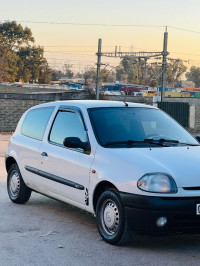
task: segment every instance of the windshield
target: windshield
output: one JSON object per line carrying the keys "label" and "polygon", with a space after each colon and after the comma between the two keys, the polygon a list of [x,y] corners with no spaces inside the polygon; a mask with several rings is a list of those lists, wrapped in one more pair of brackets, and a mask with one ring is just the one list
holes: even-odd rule
{"label": "windshield", "polygon": [[112,108],[92,108],[88,110],[91,121],[98,143],[105,147],[125,147],[129,146],[134,147],[160,146],[165,147],[182,145],[186,144],[193,145],[198,145],[199,143],[183,128],[173,119],[165,113],[159,109],[147,108],[117,107]]}

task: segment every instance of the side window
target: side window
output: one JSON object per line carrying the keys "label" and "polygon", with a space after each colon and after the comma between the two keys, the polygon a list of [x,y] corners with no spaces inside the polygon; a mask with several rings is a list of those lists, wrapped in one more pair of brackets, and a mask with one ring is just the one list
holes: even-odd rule
{"label": "side window", "polygon": [[45,130],[46,126],[51,115],[54,109],[54,107],[47,107],[45,108],[40,108],[29,111],[26,116],[22,125],[21,129],[21,133],[26,136],[39,140],[42,140]]}
{"label": "side window", "polygon": [[67,111],[59,111],[52,127],[49,139],[50,141],[58,144],[63,145],[63,142],[66,137],[78,137],[83,142],[87,141],[87,132],[86,132],[82,123],[76,113]]}

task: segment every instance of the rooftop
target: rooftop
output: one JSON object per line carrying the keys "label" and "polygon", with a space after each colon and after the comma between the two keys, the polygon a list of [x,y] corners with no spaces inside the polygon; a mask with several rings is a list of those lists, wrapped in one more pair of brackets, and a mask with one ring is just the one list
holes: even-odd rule
{"label": "rooftop", "polygon": [[154,108],[153,106],[142,104],[128,102],[118,101],[113,101],[95,100],[71,100],[67,101],[61,101],[51,102],[39,105],[41,106],[39,107],[52,106],[67,106],[65,107],[75,106],[81,108],[92,108],[109,107],[126,107],[126,102],[128,105],[128,107],[141,107],[150,108]]}

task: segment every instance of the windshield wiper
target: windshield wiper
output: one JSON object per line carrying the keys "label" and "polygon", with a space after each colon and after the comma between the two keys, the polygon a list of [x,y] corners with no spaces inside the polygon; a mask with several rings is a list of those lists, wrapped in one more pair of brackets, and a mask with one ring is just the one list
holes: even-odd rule
{"label": "windshield wiper", "polygon": [[150,143],[158,142],[159,143],[164,143],[164,142],[168,143],[185,145],[192,146],[200,146],[197,144],[192,144],[179,142],[178,140],[168,139],[161,138],[157,140],[151,139],[147,139],[143,140],[146,141]]}
{"label": "windshield wiper", "polygon": [[161,138],[159,139],[144,139],[145,142],[152,142],[161,143],[165,142],[172,143],[179,143],[179,141],[177,140],[172,140]]}
{"label": "windshield wiper", "polygon": [[126,140],[128,141],[123,141],[109,142],[105,143],[105,146],[109,146],[117,144],[125,144],[129,145],[137,143],[144,143],[144,141],[138,141],[130,140]]}
{"label": "windshield wiper", "polygon": [[150,144],[153,144],[166,147],[170,147],[167,145],[166,145],[162,142],[165,142],[160,140],[162,139],[157,140],[155,139],[144,139],[144,141],[142,141]]}
{"label": "windshield wiper", "polygon": [[161,142],[151,139],[144,139],[143,141],[139,141],[131,140],[123,141],[109,142],[105,143],[105,146],[110,146],[120,144],[125,144],[129,146],[132,146],[132,144],[146,144],[144,143],[150,144],[154,144],[160,146],[169,147]]}
{"label": "windshield wiper", "polygon": [[162,142],[176,143],[180,143],[179,142],[178,140],[168,139],[160,138],[159,141]]}

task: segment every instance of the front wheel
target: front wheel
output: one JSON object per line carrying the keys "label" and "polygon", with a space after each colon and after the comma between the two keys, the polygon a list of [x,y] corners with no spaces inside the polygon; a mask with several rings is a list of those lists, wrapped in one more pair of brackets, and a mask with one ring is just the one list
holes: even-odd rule
{"label": "front wheel", "polygon": [[31,189],[27,187],[23,180],[19,169],[17,164],[12,164],[8,172],[7,179],[7,189],[9,197],[13,202],[22,204],[28,201],[31,195]]}
{"label": "front wheel", "polygon": [[130,231],[128,225],[128,223],[125,212],[124,213],[124,208],[121,202],[120,198],[118,194],[115,190],[106,190],[106,191],[102,193],[97,203],[96,214],[96,219],[98,230],[101,236],[107,243],[112,244],[124,244],[128,242],[130,235]]}

